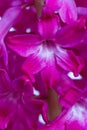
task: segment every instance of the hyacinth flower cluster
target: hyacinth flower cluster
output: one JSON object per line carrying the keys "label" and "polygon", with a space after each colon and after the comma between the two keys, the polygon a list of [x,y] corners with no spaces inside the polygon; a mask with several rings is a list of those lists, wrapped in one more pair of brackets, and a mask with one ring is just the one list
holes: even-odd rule
{"label": "hyacinth flower cluster", "polygon": [[21,0],[0,0],[0,130],[87,130],[87,1],[85,0]]}

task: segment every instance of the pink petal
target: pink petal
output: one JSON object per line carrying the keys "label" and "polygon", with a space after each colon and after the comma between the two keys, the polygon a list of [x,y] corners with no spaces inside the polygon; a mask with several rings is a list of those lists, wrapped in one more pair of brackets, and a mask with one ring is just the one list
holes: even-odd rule
{"label": "pink petal", "polygon": [[65,70],[70,72],[70,71],[74,73],[75,76],[77,76],[81,71],[84,65],[84,63],[82,59],[80,58],[82,57],[75,56],[75,54],[70,50],[66,50],[59,47],[58,48],[58,52],[56,54],[56,59],[59,66],[61,67]]}
{"label": "pink petal", "polygon": [[[10,121],[13,114],[15,110],[16,109],[14,103],[13,105],[12,101],[5,100],[7,99],[5,98],[9,98],[7,97],[4,98],[6,99],[1,99],[0,104],[0,129],[5,129],[7,126],[9,122]],[[10,107],[9,108],[9,106],[10,106]]]}
{"label": "pink petal", "polygon": [[78,7],[77,10],[79,15],[87,16],[87,6],[86,8],[82,7]]}
{"label": "pink petal", "polygon": [[42,39],[48,40],[52,38],[55,34],[58,28],[57,19],[55,15],[48,9],[47,8],[43,8],[41,19],[39,21],[39,26],[38,24],[39,28],[39,31],[40,35],[44,38]]}
{"label": "pink petal", "polygon": [[55,3],[54,0],[45,0],[46,7],[52,9],[50,10],[55,11],[59,9],[60,8],[62,4],[61,0],[55,0]]}
{"label": "pink petal", "polygon": [[78,20],[77,19],[77,11],[76,6],[74,0],[62,0],[62,5],[59,11],[59,14],[63,22],[68,23],[68,24],[73,22],[74,21]]}
{"label": "pink petal", "polygon": [[0,57],[2,60],[0,60],[0,67],[1,65],[3,69],[3,67],[7,68],[8,66],[8,55],[6,47],[4,41],[3,40],[0,42],[1,46],[0,44],[1,49],[0,52],[1,50],[0,54],[1,52]]}
{"label": "pink petal", "polygon": [[23,35],[18,35],[10,37],[8,37],[8,42],[7,43],[8,47],[14,51],[21,56],[26,57],[33,53],[34,53],[39,49],[38,46],[40,44],[40,40],[41,40],[39,35],[33,34],[25,34]]}
{"label": "pink petal", "polygon": [[60,80],[61,76],[60,70],[61,72],[60,68],[58,68],[56,63],[54,59],[52,59],[48,60],[48,63],[47,63],[45,68],[41,71],[41,75],[43,82],[44,83],[46,88],[50,87],[54,87],[58,85],[58,84]]}
{"label": "pink petal", "polygon": [[0,95],[3,95],[3,93],[7,93],[9,90],[11,86],[11,82],[9,77],[7,73],[4,69],[0,69]]}
{"label": "pink petal", "polygon": [[69,107],[70,107],[80,98],[81,94],[79,90],[74,88],[70,88],[72,89],[68,89],[70,90],[68,91],[61,97],[60,98],[60,104],[62,104],[62,106],[66,108]]}
{"label": "pink petal", "polygon": [[86,19],[85,18],[81,18],[80,20],[79,18],[79,21],[71,25],[67,25],[64,27],[60,29],[62,30],[57,31],[56,35],[55,36],[55,42],[62,47],[69,47],[69,48],[79,45],[81,41],[82,41],[84,36],[85,36],[86,31],[85,31],[84,27],[86,24]]}
{"label": "pink petal", "polygon": [[29,76],[32,80],[33,82],[34,80],[34,76],[33,78],[34,74],[35,74],[42,70],[45,66],[46,65],[44,59],[40,58],[38,54],[38,52],[35,54],[30,55],[24,63],[22,67],[22,68],[25,73],[29,75]]}
{"label": "pink petal", "polygon": [[[19,7],[11,7],[13,8],[9,8],[5,13],[0,21],[0,38],[4,38],[5,36],[8,32],[12,25],[14,25],[20,18],[21,13],[22,9]],[[9,17],[8,18],[8,16],[9,16]]]}
{"label": "pink petal", "polygon": [[[21,6],[19,5],[23,4],[23,0],[14,0],[16,1],[12,0],[3,0],[5,1],[1,0],[0,3],[0,15],[1,17],[6,10],[7,9],[14,6]],[[5,5],[5,3],[6,3],[6,4]]]}
{"label": "pink petal", "polygon": [[[34,85],[35,89],[39,91],[41,96],[43,97],[47,96],[47,90],[46,86],[45,86],[40,73],[39,73],[35,75],[35,81]],[[42,86],[42,87],[41,88],[41,86]]]}
{"label": "pink petal", "polygon": [[67,109],[68,108],[69,108],[77,102],[80,98],[82,94],[82,90],[81,90],[76,86],[72,80],[65,75],[63,75],[58,86],[55,87],[55,91],[58,93],[59,97],[59,101],[61,105],[62,106]]}
{"label": "pink petal", "polygon": [[9,99],[12,97],[9,97],[10,92],[12,89],[11,82],[9,78],[7,73],[6,72],[6,71],[1,69],[0,72],[0,129],[5,129],[7,126],[11,118],[14,113],[15,109],[15,106],[13,102],[11,102],[13,101]]}

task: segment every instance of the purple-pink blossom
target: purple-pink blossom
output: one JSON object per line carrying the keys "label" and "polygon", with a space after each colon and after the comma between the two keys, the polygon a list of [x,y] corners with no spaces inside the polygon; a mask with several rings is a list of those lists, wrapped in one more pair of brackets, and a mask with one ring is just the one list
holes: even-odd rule
{"label": "purple-pink blossom", "polygon": [[87,130],[87,4],[86,0],[22,0],[1,0],[0,3],[0,130],[75,130]]}

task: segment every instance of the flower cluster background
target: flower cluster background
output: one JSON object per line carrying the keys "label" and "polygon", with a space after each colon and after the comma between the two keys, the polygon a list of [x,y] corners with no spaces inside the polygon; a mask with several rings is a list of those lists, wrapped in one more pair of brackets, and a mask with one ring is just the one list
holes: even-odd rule
{"label": "flower cluster background", "polygon": [[87,130],[87,0],[0,0],[0,130]]}

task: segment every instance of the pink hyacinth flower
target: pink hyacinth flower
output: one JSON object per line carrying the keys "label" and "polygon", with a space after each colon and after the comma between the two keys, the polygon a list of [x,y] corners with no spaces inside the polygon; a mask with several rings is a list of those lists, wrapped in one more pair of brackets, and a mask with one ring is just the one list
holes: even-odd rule
{"label": "pink hyacinth flower", "polygon": [[[67,31],[68,27],[70,31],[71,27],[73,30],[72,32],[71,30],[70,38],[76,40],[76,39],[79,40],[78,35],[75,31],[76,29],[78,32],[79,28],[78,23],[75,24],[75,27],[74,25],[69,27],[67,25],[65,33],[61,30],[62,31],[57,29],[61,26],[57,23],[57,18],[53,13],[52,15],[49,9],[48,11],[45,7],[42,12],[42,15],[38,23],[38,33],[36,34],[31,33],[29,34],[17,35],[10,37],[8,37],[8,41],[7,43],[8,47],[14,51],[21,56],[26,57],[27,57],[27,59],[23,65],[23,69],[31,78],[33,81],[33,75],[37,73],[42,70],[42,77],[44,81],[49,82],[49,86],[53,86],[54,83],[58,83],[58,82],[60,78],[60,71],[58,68],[58,66],[65,70],[66,71],[70,71],[74,72],[75,76],[76,74],[77,76],[83,67],[83,63],[82,59],[75,55],[73,51],[68,49],[62,48],[67,45],[67,43],[66,40],[67,40],[67,35],[66,35],[62,37],[62,35],[66,33]],[[49,79],[47,75],[48,72],[50,72],[50,81],[47,79]],[[64,38],[62,44],[60,41],[61,38]],[[70,41],[68,44],[72,46],[74,43],[74,42],[71,45],[71,40]],[[65,46],[64,44],[63,46],[63,42],[66,43]],[[77,43],[76,41],[75,46]],[[75,39],[74,37],[75,34]],[[61,33],[61,37],[60,35]],[[80,34],[80,31],[79,32]],[[52,71],[49,71],[50,70]]]}
{"label": "pink hyacinth flower", "polygon": [[71,23],[77,20],[77,8],[74,0],[56,0],[55,2],[52,0],[45,0],[46,6],[48,8],[50,8],[50,10],[55,12],[56,10],[58,12],[63,22],[70,24]]}
{"label": "pink hyacinth flower", "polygon": [[30,82],[30,81],[25,82],[23,79],[23,77],[20,77],[12,81],[10,79],[6,71],[0,69],[0,129],[13,130],[17,129],[22,130],[27,130],[31,129],[33,130],[38,128],[39,122],[38,118],[39,114],[43,114],[44,121],[45,120],[47,120],[47,105],[45,101],[38,98],[38,100],[33,93],[33,88],[31,83]]}

